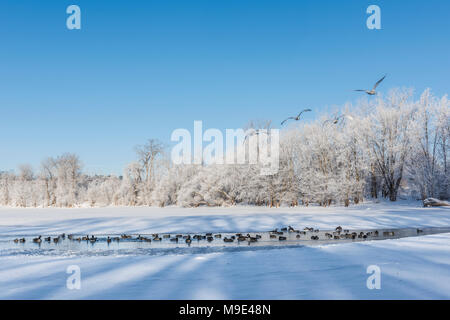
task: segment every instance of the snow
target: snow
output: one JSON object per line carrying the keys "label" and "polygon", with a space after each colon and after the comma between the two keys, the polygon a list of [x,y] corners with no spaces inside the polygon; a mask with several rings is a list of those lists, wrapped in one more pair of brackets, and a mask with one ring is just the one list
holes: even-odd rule
{"label": "snow", "polygon": [[[149,255],[134,254],[103,256],[63,255],[0,255],[0,299],[7,299],[450,299],[450,233],[400,239],[308,247],[214,252],[180,253],[172,252]],[[405,202],[400,204],[370,203],[348,208],[334,207],[269,208],[247,207],[183,209],[179,208],[131,208],[23,209],[0,208],[0,235],[24,234],[28,235],[67,232],[94,233],[151,232],[262,231],[289,224],[295,227],[311,226],[324,229],[340,225],[351,228],[450,226],[450,208],[422,208],[420,203]],[[81,268],[81,290],[66,289],[67,266],[76,265]],[[366,287],[367,269],[372,264],[381,268],[381,290],[370,290]]]}

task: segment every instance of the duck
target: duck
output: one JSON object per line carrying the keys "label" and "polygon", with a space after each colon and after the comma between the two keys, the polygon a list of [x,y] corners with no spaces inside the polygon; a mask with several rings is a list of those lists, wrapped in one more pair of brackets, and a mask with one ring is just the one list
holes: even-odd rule
{"label": "duck", "polygon": [[41,236],[42,238],[41,234],[39,237],[33,239],[33,242],[36,243],[41,243],[42,241]]}

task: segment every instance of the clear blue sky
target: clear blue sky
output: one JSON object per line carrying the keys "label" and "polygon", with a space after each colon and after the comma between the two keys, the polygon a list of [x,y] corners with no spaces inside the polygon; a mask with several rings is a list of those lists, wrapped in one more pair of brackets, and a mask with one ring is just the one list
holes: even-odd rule
{"label": "clear blue sky", "polygon": [[[450,0],[377,1],[271,0],[206,0],[110,1],[76,0],[71,1],[1,0],[0,5],[0,170],[15,169],[20,163],[30,163],[37,169],[42,158],[72,151],[80,155],[88,171],[121,173],[124,165],[134,159],[133,147],[152,137],[169,143],[171,132],[177,128],[192,128],[194,120],[202,120],[207,128],[239,128],[252,119],[271,119],[277,124],[287,115],[295,114],[302,107],[312,107],[316,112],[308,115],[311,119],[327,108],[357,99],[361,96],[351,90],[370,85],[385,73],[390,74],[379,90],[401,86],[414,87],[418,92],[430,86],[437,95],[449,93],[450,74]],[[66,29],[66,7],[71,4],[80,5],[82,12],[82,31]],[[371,4],[380,5],[382,12],[382,30],[367,30],[365,9]]]}

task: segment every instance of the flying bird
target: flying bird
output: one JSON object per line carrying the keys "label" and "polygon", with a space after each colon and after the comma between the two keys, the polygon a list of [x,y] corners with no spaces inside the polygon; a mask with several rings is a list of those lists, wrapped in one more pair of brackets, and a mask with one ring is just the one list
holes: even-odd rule
{"label": "flying bird", "polygon": [[368,94],[369,95],[375,95],[377,94],[376,89],[379,84],[386,78],[386,75],[384,76],[379,80],[376,83],[372,89],[373,90],[368,90],[360,89],[354,91],[364,92]]}
{"label": "flying bird", "polygon": [[255,135],[259,135],[260,133],[267,134],[267,132],[265,131],[252,129],[252,132],[246,135],[244,140],[243,143],[245,143],[247,139],[248,138]]}
{"label": "flying bird", "polygon": [[291,119],[297,121],[299,121],[302,114],[302,113],[307,112],[313,111],[310,109],[305,109],[303,110],[295,117],[289,117],[283,121],[281,122],[281,126],[283,126],[283,124],[287,121]]}
{"label": "flying bird", "polygon": [[344,115],[336,116],[332,119],[325,120],[323,123],[324,126],[327,123],[338,124],[339,122],[342,118],[346,118],[350,120],[353,120],[353,117],[349,115],[343,114]]}

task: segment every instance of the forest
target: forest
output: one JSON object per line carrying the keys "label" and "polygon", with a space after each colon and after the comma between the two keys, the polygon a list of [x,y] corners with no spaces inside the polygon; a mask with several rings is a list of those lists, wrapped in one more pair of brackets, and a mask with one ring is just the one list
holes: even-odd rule
{"label": "forest", "polygon": [[[393,202],[401,198],[422,199],[429,198],[450,199],[449,178],[450,102],[447,96],[435,97],[428,88],[416,99],[412,89],[393,89],[387,94],[345,105],[335,114],[323,114],[312,122],[296,121],[282,128],[280,135],[279,171],[272,175],[261,175],[259,164],[210,164],[176,165],[172,163],[166,146],[158,140],[150,139],[144,144],[136,147],[136,160],[125,168],[122,176],[84,174],[81,159],[75,154],[69,153],[43,160],[39,168],[35,170],[29,165],[20,165],[16,171],[0,171],[0,206],[27,207],[134,206],[168,206],[173,205],[187,207],[248,205],[276,207],[280,206],[337,205],[348,206],[360,203],[367,199],[385,198]],[[272,127],[268,120],[260,128],[252,122],[247,126],[257,129]]]}

